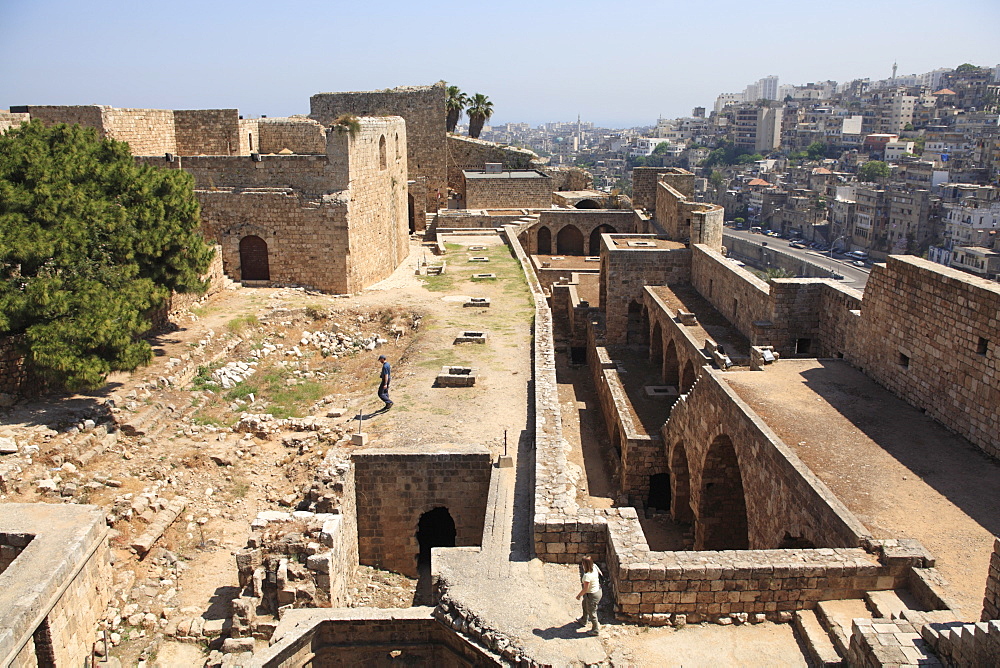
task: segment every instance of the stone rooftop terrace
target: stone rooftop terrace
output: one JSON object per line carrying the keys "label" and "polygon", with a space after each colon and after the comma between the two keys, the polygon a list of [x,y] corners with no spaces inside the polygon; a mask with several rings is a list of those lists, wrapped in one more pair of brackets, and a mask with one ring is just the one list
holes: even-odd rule
{"label": "stone rooftop terrace", "polygon": [[724,375],[727,382],[865,525],[876,538],[916,538],[937,558],[937,567],[950,584],[950,591],[967,619],[977,619],[983,603],[983,573],[987,571],[994,538],[1000,530],[1000,466],[960,438],[883,388],[842,360],[782,360],[766,367],[763,372],[738,372]]}

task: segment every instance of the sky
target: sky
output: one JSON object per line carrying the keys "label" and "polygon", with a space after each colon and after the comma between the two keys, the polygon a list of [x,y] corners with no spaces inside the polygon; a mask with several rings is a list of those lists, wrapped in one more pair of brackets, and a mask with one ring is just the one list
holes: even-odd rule
{"label": "sky", "polygon": [[694,106],[712,107],[719,92],[737,92],[763,76],[778,75],[782,84],[889,77],[894,60],[903,75],[969,63],[992,67],[1000,63],[1000,0],[836,0],[829,2],[770,0],[621,0],[617,2],[545,0],[496,2],[417,0],[338,1],[275,0],[0,0],[0,106],[102,104],[119,107],[186,109],[236,107],[246,116],[308,114],[310,95],[319,92],[369,90],[446,81],[469,93],[483,92],[494,104],[493,123],[585,120],[607,128],[652,125],[658,119],[689,115]]}

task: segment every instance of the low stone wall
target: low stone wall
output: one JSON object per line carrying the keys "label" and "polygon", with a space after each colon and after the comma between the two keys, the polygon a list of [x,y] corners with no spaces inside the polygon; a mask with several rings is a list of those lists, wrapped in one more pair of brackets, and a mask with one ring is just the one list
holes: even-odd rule
{"label": "low stone wall", "polygon": [[[742,260],[758,268],[771,267],[779,268],[798,277],[831,278],[831,270],[836,271],[840,264],[833,259],[816,257],[808,260],[792,254],[772,244],[786,244],[784,240],[760,237],[761,241],[743,239],[723,233],[722,244],[727,250],[729,256]],[[762,246],[762,242],[767,243],[767,246]]]}
{"label": "low stone wall", "polygon": [[389,654],[399,652],[396,658],[408,665],[423,665],[461,667],[502,665],[498,658],[482,649],[433,617],[430,607],[416,607],[405,609],[340,609],[291,611],[284,614],[268,649],[257,653],[249,665],[258,668],[302,668],[308,666],[348,666],[385,665],[393,660]]}
{"label": "low stone wall", "polygon": [[691,283],[703,297],[754,345],[767,345],[770,341],[759,341],[758,330],[762,328],[757,323],[769,323],[771,316],[769,285],[747,271],[726,260],[724,256],[702,245],[694,245],[691,249]]}
{"label": "low stone wall", "polygon": [[460,191],[463,185],[463,170],[483,170],[486,163],[501,163],[504,169],[511,170],[528,169],[533,168],[538,156],[530,150],[504,146],[483,140],[452,134],[447,134],[447,184],[450,188]]}
{"label": "low stone wall", "polygon": [[326,136],[325,129],[319,122],[305,118],[291,118],[269,119],[257,119],[259,142],[255,151],[261,153],[278,153],[284,150],[290,151],[295,154],[313,154],[324,155],[326,151]]}
{"label": "low stone wall", "polygon": [[1000,539],[996,539],[995,541],[987,578],[983,612],[981,617],[982,621],[996,620],[1000,619]]}
{"label": "low stone wall", "polygon": [[483,174],[479,172],[463,172],[463,179],[460,191],[463,196],[462,207],[467,209],[508,208],[536,208],[543,209],[552,205],[552,179],[543,173],[533,170],[527,170],[522,172],[504,172],[497,174]]}

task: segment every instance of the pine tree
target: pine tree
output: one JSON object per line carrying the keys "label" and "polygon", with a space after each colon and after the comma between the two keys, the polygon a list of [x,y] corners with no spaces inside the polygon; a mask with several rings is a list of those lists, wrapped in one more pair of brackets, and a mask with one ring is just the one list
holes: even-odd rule
{"label": "pine tree", "polygon": [[193,178],[185,172],[136,165],[126,143],[100,138],[95,129],[63,125],[47,127],[35,120],[0,136],[0,336],[23,335],[27,355],[37,370],[70,389],[99,387],[111,371],[130,371],[149,362],[153,354],[148,343],[139,337],[151,328],[146,313],[163,304],[170,291],[199,292],[206,288],[201,278],[214,252],[201,236],[198,205],[193,193]]}

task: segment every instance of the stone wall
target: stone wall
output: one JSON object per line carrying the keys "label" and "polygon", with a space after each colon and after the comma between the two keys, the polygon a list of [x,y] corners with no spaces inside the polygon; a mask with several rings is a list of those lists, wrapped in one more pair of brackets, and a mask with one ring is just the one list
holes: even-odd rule
{"label": "stone wall", "polygon": [[23,336],[2,336],[0,340],[0,393],[19,395],[33,384],[28,381],[32,374],[24,352],[19,348],[23,341]]}
{"label": "stone wall", "polygon": [[416,607],[405,609],[348,609],[291,611],[284,614],[272,640],[271,646],[255,655],[253,665],[265,668],[298,668],[306,666],[379,666],[394,662],[390,653],[400,651],[399,659],[409,665],[441,666],[451,668],[501,665],[498,659],[474,644],[433,617],[430,607]]}
{"label": "stone wall", "polygon": [[62,106],[58,105],[31,105],[27,106],[10,106],[10,113],[28,114],[31,119],[38,119],[46,125],[52,125],[60,123],[72,124],[78,124],[82,126],[96,128],[104,137],[103,124],[103,111],[105,107],[94,105]]}
{"label": "stone wall", "polygon": [[[609,238],[605,236],[602,242],[600,303],[606,314],[606,335],[608,345],[615,345],[640,342],[629,340],[629,308],[633,301],[642,306],[645,285],[668,285],[678,283],[688,283],[691,279],[692,251],[687,248],[662,249],[658,248],[624,248],[618,245],[610,249],[604,242]],[[650,239],[655,237],[636,235],[614,235],[613,239]]]}
{"label": "stone wall", "polygon": [[820,260],[817,256],[810,260],[806,260],[787,252],[773,245],[764,246],[761,242],[771,244],[785,242],[781,241],[759,241],[740,238],[723,234],[723,244],[728,251],[727,256],[745,261],[757,267],[772,267],[784,270],[789,273],[799,277],[807,277],[826,278],[831,276],[831,267],[836,268],[836,263],[831,264],[831,260]]}
{"label": "stone wall", "polygon": [[326,153],[326,133],[324,127],[315,120],[304,118],[269,118],[257,120],[258,134],[258,139],[255,146],[255,151],[263,154],[276,153],[287,150],[295,154],[317,154],[322,155]]}
{"label": "stone wall", "polygon": [[286,188],[293,189],[308,197],[318,197],[328,193],[346,189],[348,185],[346,174],[332,170],[327,155],[261,155],[259,162],[248,156],[198,156],[176,157],[172,163],[166,163],[162,157],[152,157],[142,160],[146,164],[168,168],[181,168],[194,175],[197,189],[230,188],[250,189],[257,188]]}
{"label": "stone wall", "polygon": [[238,155],[249,155],[254,152],[260,152],[259,129],[259,119],[244,119],[240,118],[238,122],[239,146]]}
{"label": "stone wall", "polygon": [[554,191],[579,191],[588,190],[593,187],[593,175],[588,171],[578,167],[550,166],[547,165],[539,168],[553,178],[553,183]]}
{"label": "stone wall", "polygon": [[26,123],[30,121],[30,114],[26,113],[15,113],[0,111],[0,134],[2,134],[12,127],[16,128],[21,126],[21,124]]}
{"label": "stone wall", "polygon": [[359,551],[360,563],[398,572],[413,577],[417,577],[417,557],[420,551],[416,534],[421,515],[440,507],[446,508],[454,522],[456,533],[455,546],[481,546],[492,465],[491,456],[487,449],[477,446],[449,446],[430,452],[405,452],[397,450],[360,450],[351,455],[355,470]]}
{"label": "stone wall", "polygon": [[[680,487],[688,491],[674,497],[687,496],[695,525],[695,549],[704,549],[699,542],[707,511],[704,501],[704,490],[710,478],[706,472],[708,452],[727,438],[735,451],[745,504],[747,541],[750,549],[774,549],[780,547],[786,537],[804,540],[816,547],[857,547],[869,532],[835,496],[727,384],[721,372],[706,367],[692,391],[679,398],[661,432],[671,462],[686,461],[685,471],[671,470],[672,483],[675,493]],[[683,456],[673,451],[677,448],[684,448]]]}
{"label": "stone wall", "polygon": [[770,323],[771,309],[768,284],[747,271],[726,260],[721,254],[701,245],[693,245],[691,251],[691,283],[701,295],[754,345],[767,345],[767,341],[760,341],[758,335],[761,326],[756,323]]}
{"label": "stone wall", "polygon": [[889,256],[885,265],[876,265],[870,275],[862,303],[858,334],[849,353],[849,360],[877,382],[967,439],[993,457],[1000,457],[1000,329],[1000,285],[911,256]]}
{"label": "stone wall", "polygon": [[463,173],[461,192],[463,197],[463,208],[469,209],[550,208],[552,201],[552,189],[551,178],[534,170],[526,172],[505,172],[495,175],[469,174]]}
{"label": "stone wall", "polygon": [[686,198],[694,198],[694,175],[686,170],[672,167],[635,167],[632,172],[633,186],[632,202],[635,209],[655,210],[656,206],[658,183],[664,181]]}
{"label": "stone wall", "polygon": [[129,143],[133,155],[162,155],[168,152],[173,153],[177,152],[174,118],[174,112],[170,110],[102,107],[102,123],[101,127],[103,134],[109,138]]}
{"label": "stone wall", "polygon": [[[666,182],[662,181],[657,183],[655,208],[656,220],[670,239],[677,241],[689,241],[696,244],[703,244],[715,250],[722,250],[722,234],[725,210],[718,205],[701,202],[689,201],[688,197]],[[678,180],[678,176],[667,174],[661,178]]]}
{"label": "stone wall", "polygon": [[[448,186],[455,190],[461,191],[463,187],[463,170],[483,170],[486,163],[501,163],[504,170],[521,170],[535,168],[538,156],[532,151],[515,147],[503,146],[483,140],[448,133],[447,138],[448,164]],[[544,205],[549,207],[550,201]]]}
{"label": "stone wall", "polygon": [[1000,619],[1000,538],[995,540],[988,573],[987,578],[983,612],[981,617],[982,621],[996,620]]}
{"label": "stone wall", "polygon": [[[405,119],[405,125],[408,171],[404,181],[422,177],[427,178],[427,192],[431,195],[437,192],[447,194],[448,157],[444,81],[430,86],[404,87],[368,92],[318,93],[310,98],[310,117],[326,126],[330,126],[337,117],[345,113],[361,116],[373,116],[396,115]],[[428,211],[436,210],[436,200],[432,195],[427,199]]]}
{"label": "stone wall", "polygon": [[231,155],[246,154],[240,152],[239,121],[238,109],[212,109],[210,110],[173,110],[173,121],[176,140],[176,153],[180,155]]}
{"label": "stone wall", "polygon": [[595,230],[599,227],[611,228],[612,233],[628,234],[637,232],[637,220],[635,212],[630,210],[547,209],[539,212],[539,221],[525,232],[525,249],[529,255],[540,254],[539,244],[539,235],[544,228],[550,236],[550,250],[541,254],[571,254],[559,250],[559,238],[563,229],[571,226],[581,233],[583,239],[584,255],[600,255],[600,240],[594,239],[598,247],[591,249],[591,242]]}
{"label": "stone wall", "polygon": [[31,534],[33,538],[0,576],[0,665],[26,666],[43,665],[83,665],[89,661],[98,621],[103,618],[110,596],[112,573],[108,533],[103,512],[95,506],[32,504],[0,504],[0,534]]}
{"label": "stone wall", "polygon": [[257,236],[266,242],[271,283],[277,284],[300,285],[338,294],[349,293],[347,253],[343,251],[349,247],[346,202],[329,203],[307,199],[289,191],[196,190],[196,195],[201,206],[202,223],[206,236],[221,244],[223,264],[226,274],[236,281],[241,281],[240,241],[247,236]]}

